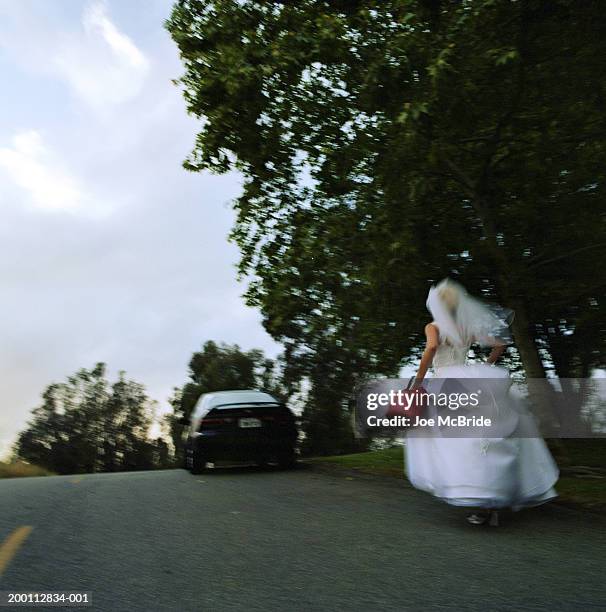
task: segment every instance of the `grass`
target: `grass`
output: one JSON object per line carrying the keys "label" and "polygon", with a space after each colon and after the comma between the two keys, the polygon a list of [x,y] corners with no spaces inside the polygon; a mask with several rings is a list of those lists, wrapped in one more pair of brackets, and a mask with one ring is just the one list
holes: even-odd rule
{"label": "grass", "polygon": [[54,473],[41,467],[17,460],[10,463],[0,462],[0,478],[13,478],[26,477],[49,476],[54,475]]}
{"label": "grass", "polygon": [[[571,439],[561,440],[558,446],[552,450],[559,464],[566,466],[586,466],[604,469],[606,470],[606,439],[603,438],[599,439]],[[554,444],[548,440],[548,444],[551,448]],[[558,447],[562,448],[561,452]]]}
{"label": "grass", "polygon": [[381,450],[354,454],[311,458],[308,462],[318,465],[336,466],[344,469],[355,470],[363,473],[392,476],[399,477],[403,477],[404,470],[403,455],[403,447],[395,447]]}
{"label": "grass", "polygon": [[[564,440],[558,445],[557,460],[561,469],[561,476],[556,486],[560,502],[567,505],[578,506],[594,510],[606,511],[606,439],[594,440],[580,439],[576,440]],[[394,447],[388,449],[348,455],[317,457],[309,460],[310,464],[326,467],[382,476],[404,477],[403,447]],[[592,469],[575,469],[575,466],[585,466]]]}
{"label": "grass", "polygon": [[606,511],[606,439],[565,439],[553,450],[561,470],[561,476],[556,486],[562,502],[598,510]]}
{"label": "grass", "polygon": [[562,476],[556,485],[556,489],[562,502],[577,506],[581,506],[595,510],[606,511],[606,478],[598,479]]}

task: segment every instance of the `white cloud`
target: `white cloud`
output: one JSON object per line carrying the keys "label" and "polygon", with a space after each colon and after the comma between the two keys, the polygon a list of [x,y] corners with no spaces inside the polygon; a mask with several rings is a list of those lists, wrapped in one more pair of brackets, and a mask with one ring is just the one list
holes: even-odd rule
{"label": "white cloud", "polygon": [[147,68],[147,61],[144,55],[128,37],[120,32],[107,16],[105,7],[100,4],[93,4],[84,12],[83,22],[85,30],[89,35],[94,36],[99,33],[107,43],[118,59],[131,65],[132,67],[143,70]]}
{"label": "white cloud", "polygon": [[110,113],[112,108],[135,97],[141,92],[150,71],[150,61],[130,37],[120,30],[110,18],[106,3],[97,1],[87,4],[77,18],[67,26],[64,20],[58,21],[57,12],[51,10],[52,4],[33,0],[18,2],[4,2],[0,0],[0,47],[12,57],[16,64],[26,67],[30,72],[58,78],[67,84],[72,92],[90,108],[102,114]]}
{"label": "white cloud", "polygon": [[95,3],[86,8],[82,17],[82,31],[63,40],[52,62],[56,70],[69,84],[79,97],[96,110],[102,110],[109,106],[120,104],[136,96],[142,88],[149,69],[149,63],[147,59],[130,38],[121,32],[109,18],[104,3]]}
{"label": "white cloud", "polygon": [[85,199],[82,191],[77,182],[62,165],[56,157],[45,145],[40,134],[34,129],[17,134],[14,138],[12,147],[0,148],[0,166],[14,183],[29,194],[32,204],[42,209],[60,211],[73,211],[79,208]]}

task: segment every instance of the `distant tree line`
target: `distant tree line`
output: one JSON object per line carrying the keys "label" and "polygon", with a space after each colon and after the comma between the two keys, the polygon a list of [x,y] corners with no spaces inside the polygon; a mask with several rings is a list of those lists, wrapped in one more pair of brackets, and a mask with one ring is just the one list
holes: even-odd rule
{"label": "distant tree line", "polygon": [[191,357],[189,368],[189,379],[181,388],[176,388],[169,401],[173,411],[158,418],[161,434],[153,439],[149,434],[154,420],[155,402],[148,397],[142,384],[127,379],[124,372],[120,372],[117,381],[112,384],[107,380],[105,363],[98,363],[92,370],[81,369],[64,382],[51,384],[43,391],[41,404],[32,411],[32,417],[25,430],[20,433],[14,448],[14,454],[18,458],[60,474],[127,471],[167,468],[182,464],[182,445],[184,428],[179,419],[190,415],[201,394],[213,391],[236,389],[259,389],[285,401],[291,393],[284,381],[279,363],[265,357],[261,350],[242,351],[239,346],[209,341]]}
{"label": "distant tree line", "polygon": [[60,474],[126,471],[169,467],[171,463],[168,442],[161,437],[151,440],[149,434],[153,413],[153,406],[146,394],[143,385],[125,378],[125,374],[121,372],[117,381],[112,384],[107,380],[105,363],[98,363],[92,370],[82,369],[62,383],[54,383],[48,386],[42,395],[42,403],[32,411],[32,418],[27,427],[18,437],[15,447],[15,456],[39,466]]}

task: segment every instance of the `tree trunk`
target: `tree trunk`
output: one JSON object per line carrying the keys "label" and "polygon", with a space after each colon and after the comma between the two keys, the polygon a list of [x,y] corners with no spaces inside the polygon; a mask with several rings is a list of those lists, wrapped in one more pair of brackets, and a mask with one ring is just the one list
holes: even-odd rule
{"label": "tree trunk", "polygon": [[511,307],[515,312],[514,319],[511,326],[515,341],[516,346],[523,364],[525,373],[527,378],[545,378],[546,374],[545,369],[539,354],[535,340],[535,335],[528,320],[525,303],[521,298],[512,296],[507,296],[507,291],[501,291],[508,301],[507,305]]}
{"label": "tree trunk", "polygon": [[483,226],[489,252],[495,264],[497,285],[506,306],[511,307],[515,312],[512,328],[516,347],[519,352],[524,369],[531,403],[544,433],[553,437],[553,433],[558,424],[554,408],[555,404],[555,398],[553,390],[546,380],[546,373],[536,344],[534,331],[528,318],[524,296],[520,295],[516,289],[516,284],[521,280],[521,274],[516,274],[511,262],[497,238],[497,231],[489,209],[486,203],[479,198],[472,202]]}
{"label": "tree trunk", "polygon": [[531,327],[526,310],[525,300],[515,289],[516,283],[521,279],[515,279],[516,274],[512,274],[512,265],[503,248],[498,244],[496,228],[487,206],[482,200],[476,200],[474,207],[482,223],[489,250],[497,270],[497,285],[506,305],[516,311],[512,325],[512,330],[524,369],[527,378],[545,378],[546,374],[536,345],[534,332]]}

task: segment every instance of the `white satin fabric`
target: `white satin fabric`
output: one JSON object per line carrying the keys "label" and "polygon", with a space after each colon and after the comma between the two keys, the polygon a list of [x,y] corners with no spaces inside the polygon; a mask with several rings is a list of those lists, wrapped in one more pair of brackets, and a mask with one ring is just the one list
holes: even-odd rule
{"label": "white satin fabric", "polygon": [[[509,391],[509,377],[506,369],[485,364],[465,364],[469,347],[453,346],[441,341],[434,358],[434,372],[437,379],[488,379],[503,378],[508,400],[498,402],[502,425],[500,437],[482,438],[442,438],[437,428],[429,438],[423,428],[415,428],[408,433],[406,441],[406,474],[413,486],[429,493],[452,505],[491,508],[511,507],[515,510],[542,503],[557,496],[553,487],[559,476],[558,469],[544,441],[540,438],[533,419],[522,400]],[[522,431],[525,437],[517,437]]]}

